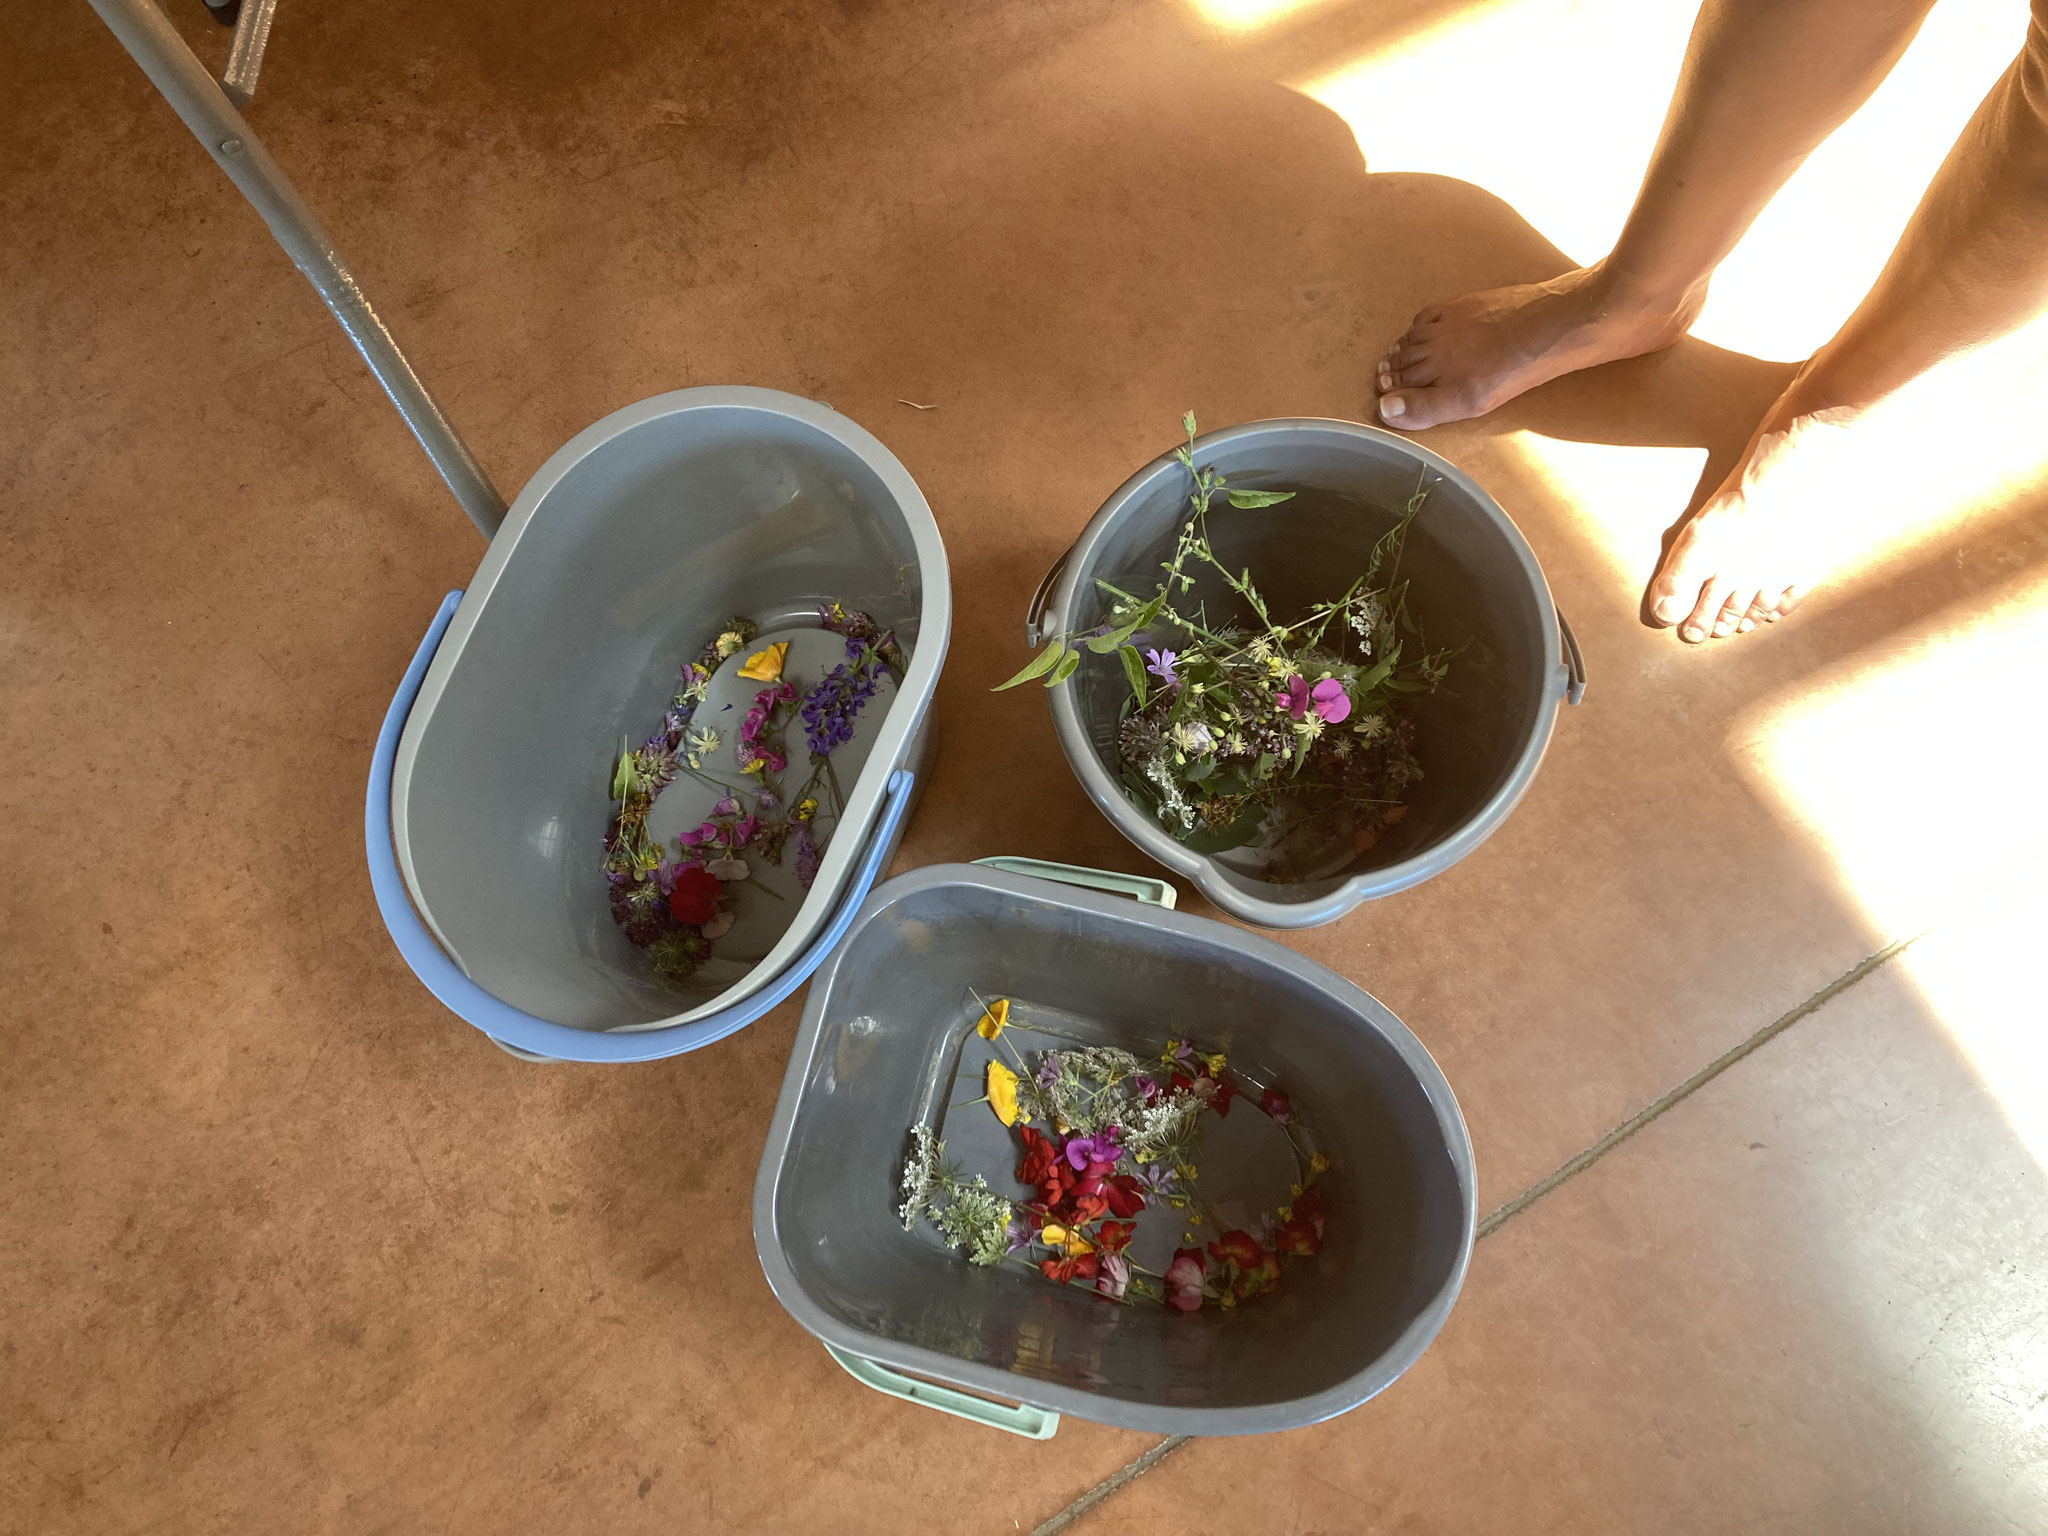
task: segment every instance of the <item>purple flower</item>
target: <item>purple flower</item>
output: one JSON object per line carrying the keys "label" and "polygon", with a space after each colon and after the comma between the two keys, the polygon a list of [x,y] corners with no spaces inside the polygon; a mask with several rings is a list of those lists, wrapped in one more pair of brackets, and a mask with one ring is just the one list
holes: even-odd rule
{"label": "purple flower", "polygon": [[876,692],[877,680],[871,668],[842,664],[831,669],[820,682],[809,691],[799,710],[810,749],[814,756],[823,757],[852,738],[854,718]]}
{"label": "purple flower", "polygon": [[1158,677],[1165,686],[1177,686],[1179,681],[1174,664],[1178,658],[1178,653],[1168,650],[1148,649],[1145,653],[1148,659],[1146,670]]}
{"label": "purple flower", "polygon": [[1296,720],[1302,720],[1311,709],[1316,715],[1329,724],[1337,724],[1348,718],[1352,706],[1342,684],[1333,678],[1323,679],[1311,688],[1300,674],[1293,674],[1288,677],[1285,691],[1276,696],[1276,704]]}
{"label": "purple flower", "polygon": [[780,809],[781,803],[779,796],[772,790],[765,788],[757,795],[756,810],[763,813],[773,813]]}
{"label": "purple flower", "polygon": [[1171,1197],[1176,1182],[1172,1170],[1161,1163],[1156,1162],[1140,1166],[1135,1176],[1142,1188],[1147,1201],[1157,1198],[1167,1199]]}
{"label": "purple flower", "polygon": [[1140,1074],[1132,1078],[1132,1085],[1142,1096],[1148,1107],[1160,1097],[1160,1089],[1158,1083],[1148,1075]]}
{"label": "purple flower", "polygon": [[795,872],[802,887],[807,891],[811,888],[819,868],[821,853],[812,838],[808,824],[798,824],[794,836],[796,846],[795,859]]}
{"label": "purple flower", "polygon": [[1035,1238],[1035,1232],[1029,1223],[1013,1218],[1005,1226],[1006,1255],[1013,1254],[1031,1245]]}
{"label": "purple flower", "polygon": [[1048,1052],[1036,1074],[1036,1080],[1041,1087],[1051,1088],[1058,1076],[1057,1053]]}
{"label": "purple flower", "polygon": [[1118,1127],[1110,1126],[1091,1135],[1070,1137],[1065,1145],[1065,1155],[1070,1165],[1078,1171],[1084,1171],[1091,1161],[1114,1163],[1122,1151]]}

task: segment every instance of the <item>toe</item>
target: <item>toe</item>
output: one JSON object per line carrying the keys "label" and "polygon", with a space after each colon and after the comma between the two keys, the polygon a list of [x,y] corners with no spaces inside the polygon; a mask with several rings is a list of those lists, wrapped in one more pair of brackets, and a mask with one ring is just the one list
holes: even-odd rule
{"label": "toe", "polygon": [[1711,632],[1714,638],[1724,638],[1736,632],[1742,624],[1744,616],[1760,596],[1753,589],[1745,590],[1739,586],[1731,591],[1715,616]]}
{"label": "toe", "polygon": [[1649,593],[1649,608],[1657,623],[1667,627],[1678,624],[1692,612],[1703,596],[1703,587],[1714,579],[1714,566],[1704,558],[1690,525],[1681,531],[1654,578]]}
{"label": "toe", "polygon": [[1418,431],[1447,422],[1465,419],[1478,413],[1468,407],[1461,396],[1440,386],[1399,387],[1390,393],[1382,393],[1378,403],[1379,414],[1385,424],[1406,431]]}
{"label": "toe", "polygon": [[1393,373],[1393,384],[1405,387],[1425,387],[1436,383],[1440,376],[1436,362],[1429,360],[1423,360],[1398,369]]}
{"label": "toe", "polygon": [[1795,584],[1786,588],[1776,604],[1776,616],[1781,617],[1790,614],[1802,601],[1808,590],[1805,586]]}
{"label": "toe", "polygon": [[1680,638],[1690,644],[1698,644],[1708,639],[1726,604],[1733,594],[1733,584],[1717,576],[1704,584],[1697,601],[1680,628]]}
{"label": "toe", "polygon": [[1386,361],[1397,371],[1427,360],[1432,356],[1432,350],[1428,344],[1409,340],[1403,340],[1390,349]]}
{"label": "toe", "polygon": [[1417,312],[1411,323],[1410,331],[1433,326],[1441,320],[1444,314],[1441,306],[1431,305]]}

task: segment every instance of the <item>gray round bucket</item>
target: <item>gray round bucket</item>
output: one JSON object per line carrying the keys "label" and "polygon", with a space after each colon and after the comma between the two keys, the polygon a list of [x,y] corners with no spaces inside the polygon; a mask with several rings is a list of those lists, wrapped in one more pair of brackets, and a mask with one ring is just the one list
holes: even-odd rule
{"label": "gray round bucket", "polygon": [[[1129,799],[1121,785],[1115,738],[1128,687],[1116,657],[1087,654],[1069,683],[1048,692],[1058,739],[1084,790],[1125,836],[1160,864],[1192,881],[1219,908],[1248,923],[1281,928],[1314,926],[1442,872],[1483,842],[1510,813],[1533,779],[1550,737],[1559,703],[1584,693],[1583,663],[1527,542],[1491,496],[1454,466],[1403,437],[1358,423],[1280,418],[1203,435],[1193,447],[1195,462],[1225,474],[1233,488],[1292,490],[1294,500],[1265,510],[1212,509],[1208,528],[1219,559],[1252,572],[1272,611],[1288,614],[1342,594],[1420,483],[1430,494],[1409,531],[1402,569],[1411,582],[1409,606],[1432,646],[1461,647],[1445,685],[1417,709],[1418,752],[1427,777],[1408,793],[1408,816],[1376,845],[1321,878],[1277,884],[1243,853],[1207,856],[1186,848]],[[1151,593],[1188,510],[1189,472],[1169,455],[1139,470],[1104,504],[1035,596],[1026,637],[1089,629],[1105,621],[1111,603],[1097,579],[1140,594]],[[1188,596],[1216,614],[1242,611],[1226,588],[1199,582]]]}

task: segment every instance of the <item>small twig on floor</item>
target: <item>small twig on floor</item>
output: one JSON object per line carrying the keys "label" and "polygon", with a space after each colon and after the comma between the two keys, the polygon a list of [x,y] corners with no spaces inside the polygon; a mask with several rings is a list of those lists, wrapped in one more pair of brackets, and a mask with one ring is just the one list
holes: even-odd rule
{"label": "small twig on floor", "polygon": [[936,404],[923,404],[899,397],[897,402],[921,411],[928,411],[937,409]]}

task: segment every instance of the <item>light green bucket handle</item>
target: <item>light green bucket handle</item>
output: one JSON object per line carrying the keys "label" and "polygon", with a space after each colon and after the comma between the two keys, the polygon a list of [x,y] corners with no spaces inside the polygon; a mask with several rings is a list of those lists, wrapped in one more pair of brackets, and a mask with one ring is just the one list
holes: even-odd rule
{"label": "light green bucket handle", "polygon": [[1021,1403],[1013,1405],[990,1400],[897,1372],[880,1363],[825,1343],[824,1347],[834,1360],[860,1383],[885,1394],[1027,1438],[1042,1440],[1051,1438],[1059,1426],[1060,1414]]}
{"label": "light green bucket handle", "polygon": [[1177,900],[1176,888],[1167,880],[1132,875],[1017,856],[990,856],[973,862],[1014,873],[1082,887],[1129,895],[1142,902],[1173,910]]}

